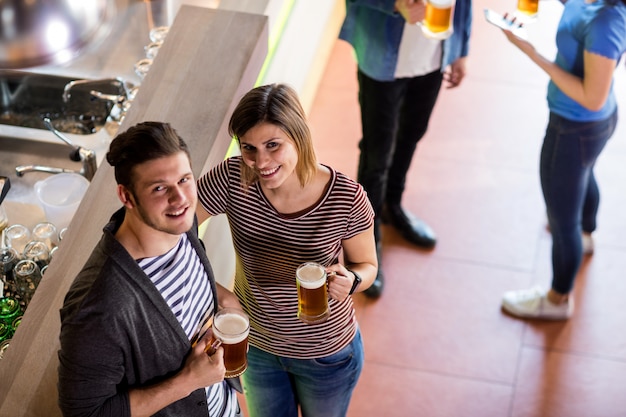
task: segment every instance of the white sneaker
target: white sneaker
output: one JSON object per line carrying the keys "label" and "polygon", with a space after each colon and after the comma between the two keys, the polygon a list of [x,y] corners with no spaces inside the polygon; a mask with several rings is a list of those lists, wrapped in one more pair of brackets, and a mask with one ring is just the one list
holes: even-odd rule
{"label": "white sneaker", "polygon": [[589,233],[583,232],[582,237],[583,256],[584,255],[592,255],[594,252],[594,242],[591,233]]}
{"label": "white sneaker", "polygon": [[539,287],[535,287],[525,290],[510,291],[505,293],[502,300],[502,306],[505,311],[515,316],[526,318],[533,318],[553,320],[563,320],[567,319],[572,315],[574,307],[573,299],[570,297],[567,302],[560,304],[554,304],[547,299],[547,292]]}

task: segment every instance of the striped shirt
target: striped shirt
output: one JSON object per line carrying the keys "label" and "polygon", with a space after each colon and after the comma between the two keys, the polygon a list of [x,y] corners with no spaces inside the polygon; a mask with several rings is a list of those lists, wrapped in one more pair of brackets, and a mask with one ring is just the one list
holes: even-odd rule
{"label": "striped shirt", "polygon": [[346,346],[354,337],[357,325],[351,296],[341,302],[329,299],[331,314],[326,322],[312,325],[303,323],[296,317],[298,305],[295,272],[300,264],[311,261],[327,266],[337,263],[342,250],[342,241],[365,231],[373,225],[373,210],[362,187],[354,181],[330,168],[331,180],[319,201],[311,207],[294,215],[282,215],[272,206],[256,182],[247,189],[242,188],[240,167],[241,157],[234,157],[226,160],[198,179],[199,201],[211,216],[226,213],[232,233],[236,256],[235,292],[250,317],[250,342],[253,346],[279,356],[303,359],[319,358],[336,353]]}
{"label": "striped shirt", "polygon": [[[200,260],[185,234],[182,234],[178,244],[167,253],[160,256],[149,258],[144,258],[138,261],[139,266],[143,269],[165,300],[193,345],[198,340],[205,334],[212,321],[215,300],[207,274]],[[226,381],[206,387],[208,409],[210,416],[232,417],[237,415],[238,406],[236,394]]]}

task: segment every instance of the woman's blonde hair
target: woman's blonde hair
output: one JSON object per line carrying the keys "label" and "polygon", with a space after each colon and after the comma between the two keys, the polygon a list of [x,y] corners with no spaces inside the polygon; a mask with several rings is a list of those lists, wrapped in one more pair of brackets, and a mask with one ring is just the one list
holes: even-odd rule
{"label": "woman's blonde hair", "polygon": [[[286,84],[271,84],[257,87],[251,90],[240,100],[231,117],[228,128],[229,134],[237,139],[241,147],[240,138],[246,134],[250,129],[261,123],[269,123],[278,127],[294,142],[298,155],[298,160],[295,170],[300,183],[303,186],[313,178],[317,169],[317,160],[313,146],[310,130],[306,121],[305,113],[294,90]],[[243,184],[246,188],[258,180],[258,176],[254,170],[249,167],[242,161],[241,168]]]}

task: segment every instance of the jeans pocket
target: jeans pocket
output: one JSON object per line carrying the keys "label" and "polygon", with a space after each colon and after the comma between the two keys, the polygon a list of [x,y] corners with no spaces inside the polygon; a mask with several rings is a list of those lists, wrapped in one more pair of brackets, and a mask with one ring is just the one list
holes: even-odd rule
{"label": "jeans pocket", "polygon": [[617,113],[606,119],[595,122],[586,123],[579,125],[578,137],[580,149],[580,160],[583,166],[586,167],[593,165],[609,139],[614,134],[617,123]]}
{"label": "jeans pocket", "polygon": [[613,126],[605,124],[602,129],[599,129],[594,132],[586,132],[579,136],[580,155],[582,166],[587,167],[593,165],[609,139],[613,133],[615,127]]}
{"label": "jeans pocket", "polygon": [[324,357],[313,359],[318,364],[316,365],[330,367],[341,366],[348,363],[352,360],[353,356],[353,349],[352,344],[349,344],[339,352]]}

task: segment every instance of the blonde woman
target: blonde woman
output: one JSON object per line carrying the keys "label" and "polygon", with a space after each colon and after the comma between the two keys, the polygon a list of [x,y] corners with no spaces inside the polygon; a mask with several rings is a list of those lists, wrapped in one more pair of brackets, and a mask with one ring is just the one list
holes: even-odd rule
{"label": "blonde woman", "polygon": [[[241,156],[228,159],[198,179],[199,202],[197,214],[200,222],[213,215],[226,213],[231,228],[236,254],[235,293],[251,319],[249,365],[242,377],[250,417],[297,417],[299,407],[303,416],[312,417],[344,416],[363,365],[363,347],[350,294],[369,288],[377,273],[377,262],[373,231],[373,210],[362,187],[348,177],[317,161],[305,115],[294,90],[281,83],[254,88],[242,98],[230,119],[229,132],[239,143]],[[304,324],[297,317],[298,302],[295,277],[297,266],[308,261],[320,263],[333,275],[328,284],[330,316],[324,323]]]}

